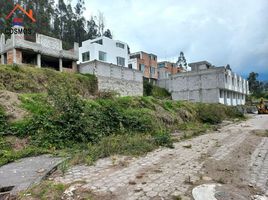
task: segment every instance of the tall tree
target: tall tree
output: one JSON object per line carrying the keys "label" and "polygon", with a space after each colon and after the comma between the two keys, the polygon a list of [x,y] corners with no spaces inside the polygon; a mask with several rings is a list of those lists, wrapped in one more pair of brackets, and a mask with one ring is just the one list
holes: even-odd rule
{"label": "tall tree", "polygon": [[85,26],[85,21],[86,23],[84,16],[83,18],[83,14],[85,10],[85,4],[84,0],[77,0],[77,3],[75,7],[75,37],[80,46],[81,45],[83,40],[84,40],[86,35]]}
{"label": "tall tree", "polygon": [[99,11],[98,13],[97,20],[98,34],[99,38],[101,36],[103,36],[105,25],[105,24],[104,20],[105,22],[104,15],[103,13]]}
{"label": "tall tree", "polygon": [[176,61],[177,66],[181,67],[182,68],[183,67],[187,69],[187,61],[186,60],[183,52],[180,52],[180,56],[178,58],[177,63]]}
{"label": "tall tree", "polygon": [[97,25],[92,16],[90,20],[91,21],[87,21],[87,39],[93,39],[97,37],[98,36],[98,32]]}
{"label": "tall tree", "polygon": [[260,82],[256,79],[258,78],[258,74],[259,73],[251,72],[248,77],[247,79],[249,83],[249,91],[253,93],[256,93],[260,92]]}
{"label": "tall tree", "polygon": [[112,39],[112,34],[110,30],[108,29],[104,32],[103,36],[107,37]]}

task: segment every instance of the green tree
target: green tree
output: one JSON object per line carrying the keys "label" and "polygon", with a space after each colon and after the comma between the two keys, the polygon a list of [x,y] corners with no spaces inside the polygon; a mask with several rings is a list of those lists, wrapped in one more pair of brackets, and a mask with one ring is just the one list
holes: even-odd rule
{"label": "green tree", "polygon": [[178,57],[178,61],[176,62],[177,66],[181,67],[182,68],[183,67],[187,69],[187,62],[183,52],[180,52],[180,56]]}
{"label": "green tree", "polygon": [[248,77],[247,79],[249,84],[249,91],[253,93],[259,93],[260,91],[260,83],[257,79],[258,77],[258,73],[252,72],[251,72]]}
{"label": "green tree", "polygon": [[110,30],[108,29],[104,32],[103,36],[107,37],[112,39],[112,35]]}
{"label": "green tree", "polygon": [[96,38],[98,34],[97,34],[98,32],[97,25],[92,16],[91,18],[88,22],[87,20],[87,37],[88,39],[92,39]]}

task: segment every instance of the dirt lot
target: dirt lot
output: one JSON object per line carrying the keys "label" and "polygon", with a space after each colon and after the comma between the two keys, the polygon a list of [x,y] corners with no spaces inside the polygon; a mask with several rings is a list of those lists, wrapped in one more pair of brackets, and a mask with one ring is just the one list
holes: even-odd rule
{"label": "dirt lot", "polygon": [[93,195],[93,199],[140,199],[193,199],[192,194],[192,189],[197,186],[206,183],[218,183],[215,192],[214,198],[210,199],[227,200],[233,199],[238,200],[258,199],[253,195],[262,195],[262,199],[266,199],[268,195],[268,139],[267,135],[268,125],[268,116],[257,115],[249,117],[251,118],[244,122],[226,126],[217,131],[184,141],[175,143],[175,149],[162,148],[150,153],[143,157],[137,158],[119,157],[115,157],[100,160],[93,166],[89,166],[81,165],[70,168],[64,176],[55,174],[51,178],[56,182],[72,185],[68,192],[68,199],[79,199],[75,193],[76,190],[83,190],[90,191]]}

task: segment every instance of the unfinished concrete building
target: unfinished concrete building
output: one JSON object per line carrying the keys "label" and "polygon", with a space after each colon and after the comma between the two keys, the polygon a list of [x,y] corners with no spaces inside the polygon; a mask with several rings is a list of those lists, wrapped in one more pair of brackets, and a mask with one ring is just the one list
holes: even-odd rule
{"label": "unfinished concrete building", "polygon": [[179,73],[171,76],[167,79],[158,80],[158,85],[167,89],[172,93],[172,99],[177,100],[185,100],[194,102],[215,103],[219,103],[227,105],[241,105],[245,104],[245,99],[247,94],[249,93],[248,88],[248,81],[244,79],[240,76],[231,71],[230,67],[216,67],[205,61],[200,62],[192,63],[189,64],[192,70],[187,72]]}
{"label": "unfinished concrete building", "polygon": [[[63,50],[62,45],[62,41],[58,39],[50,37],[40,34],[36,34],[32,40],[34,41],[29,41],[25,39],[23,32],[19,34],[12,34],[10,39],[5,40],[5,36],[3,33],[1,36],[0,44],[1,64],[25,64],[34,65],[40,68],[42,67],[51,68],[60,71],[77,71],[77,62],[79,58],[79,48],[78,43],[74,43],[73,49],[67,50]],[[14,27],[18,29],[23,29],[23,27]]]}

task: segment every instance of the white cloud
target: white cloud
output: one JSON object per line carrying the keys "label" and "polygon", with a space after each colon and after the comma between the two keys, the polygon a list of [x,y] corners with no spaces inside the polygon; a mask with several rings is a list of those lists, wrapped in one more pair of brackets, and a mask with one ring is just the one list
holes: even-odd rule
{"label": "white cloud", "polygon": [[256,71],[264,74],[268,77],[268,36],[267,32],[268,22],[268,0],[262,0],[249,1],[243,0],[201,0],[193,0],[189,1],[183,0],[156,0],[152,1],[136,0],[86,0],[87,18],[92,15],[96,15],[98,10],[105,14],[107,28],[111,29],[115,38],[124,41],[128,43],[132,51],[137,51],[141,50],[154,53],[161,59],[170,58],[173,60],[177,57],[180,51],[184,51],[188,62],[203,60],[207,60],[216,65],[225,65],[229,63],[235,72],[246,74],[251,71]]}

